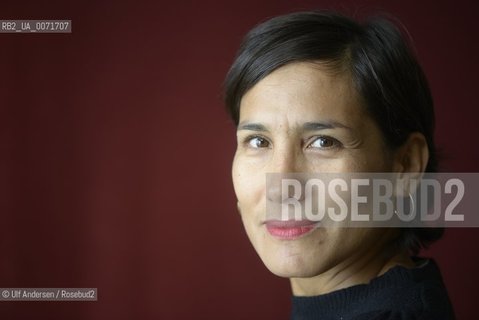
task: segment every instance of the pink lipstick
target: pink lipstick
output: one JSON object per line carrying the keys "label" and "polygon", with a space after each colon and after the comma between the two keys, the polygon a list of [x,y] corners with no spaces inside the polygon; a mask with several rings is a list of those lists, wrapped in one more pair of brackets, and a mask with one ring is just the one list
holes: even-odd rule
{"label": "pink lipstick", "polygon": [[298,238],[313,231],[318,225],[318,221],[302,220],[289,220],[285,221],[277,220],[270,220],[265,222],[266,228],[271,235],[277,238],[285,240],[293,240]]}

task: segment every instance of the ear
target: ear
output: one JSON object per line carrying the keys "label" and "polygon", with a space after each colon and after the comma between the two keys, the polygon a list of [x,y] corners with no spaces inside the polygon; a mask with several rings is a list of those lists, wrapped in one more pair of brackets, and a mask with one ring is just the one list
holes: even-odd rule
{"label": "ear", "polygon": [[409,136],[405,143],[394,152],[394,165],[393,172],[404,173],[404,174],[411,173],[417,173],[421,174],[425,171],[429,158],[429,152],[427,143],[424,135],[418,132],[412,132]]}
{"label": "ear", "polygon": [[424,135],[418,132],[412,132],[409,136],[405,143],[396,150],[394,152],[394,160],[393,171],[396,175],[397,181],[402,180],[404,184],[402,186],[398,185],[396,186],[395,195],[402,197],[410,196],[416,192],[417,185],[413,182],[421,179],[426,168],[429,158],[429,149]]}

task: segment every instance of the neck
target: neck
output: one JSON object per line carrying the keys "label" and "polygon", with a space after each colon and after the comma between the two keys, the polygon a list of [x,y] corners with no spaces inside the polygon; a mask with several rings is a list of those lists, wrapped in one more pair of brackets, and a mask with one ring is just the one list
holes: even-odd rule
{"label": "neck", "polygon": [[324,294],[341,289],[360,284],[367,284],[373,279],[383,274],[393,267],[401,265],[410,268],[416,266],[407,252],[397,252],[393,254],[385,255],[384,250],[379,250],[379,248],[374,248],[366,253],[362,252],[350,257],[331,268],[325,272],[310,278],[290,278],[293,295],[298,296],[312,296]]}

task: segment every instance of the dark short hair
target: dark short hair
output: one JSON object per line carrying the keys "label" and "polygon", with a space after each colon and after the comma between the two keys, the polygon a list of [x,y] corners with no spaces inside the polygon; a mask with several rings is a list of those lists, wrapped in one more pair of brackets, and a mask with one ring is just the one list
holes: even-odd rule
{"label": "dark short hair", "polygon": [[[434,114],[433,101],[426,78],[409,45],[397,27],[385,18],[374,18],[362,24],[338,13],[319,11],[293,13],[273,18],[253,28],[243,40],[234,62],[227,75],[224,86],[225,93],[224,98],[227,109],[236,125],[238,124],[241,100],[245,93],[262,79],[275,70],[289,63],[305,61],[326,63],[331,68],[350,72],[356,88],[367,111],[380,127],[387,145],[393,148],[403,145],[412,132],[422,132],[427,142],[430,155],[425,172],[437,172],[437,159],[434,141]],[[399,241],[400,245],[415,253],[442,236],[444,229],[440,228],[404,228]]]}

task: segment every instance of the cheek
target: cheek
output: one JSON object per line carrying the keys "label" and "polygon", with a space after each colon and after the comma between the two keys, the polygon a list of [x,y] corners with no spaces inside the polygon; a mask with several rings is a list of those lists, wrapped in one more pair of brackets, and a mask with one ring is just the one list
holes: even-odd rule
{"label": "cheek", "polygon": [[365,166],[368,162],[367,159],[362,159],[363,155],[358,153],[354,154],[350,152],[346,153],[337,158],[333,159],[323,159],[320,157],[312,157],[309,159],[309,164],[308,171],[314,173],[320,173],[349,172],[363,171]]}
{"label": "cheek", "polygon": [[266,176],[262,170],[258,170],[257,166],[251,165],[251,163],[247,161],[240,155],[236,154],[233,161],[232,172],[232,177],[235,193],[243,212],[247,209],[252,209],[261,203],[264,197]]}
{"label": "cheek", "polygon": [[390,155],[385,149],[374,146],[374,148],[365,148],[360,150],[356,150],[352,152],[342,159],[341,168],[336,171],[339,172],[385,172],[390,171],[391,167]]}
{"label": "cheek", "polygon": [[241,180],[243,179],[242,174],[241,166],[237,155],[234,156],[232,167],[232,178],[234,190],[238,200],[239,202],[241,198],[244,198],[242,196],[244,188],[244,182]]}

